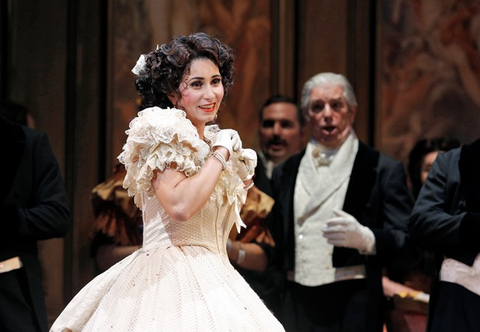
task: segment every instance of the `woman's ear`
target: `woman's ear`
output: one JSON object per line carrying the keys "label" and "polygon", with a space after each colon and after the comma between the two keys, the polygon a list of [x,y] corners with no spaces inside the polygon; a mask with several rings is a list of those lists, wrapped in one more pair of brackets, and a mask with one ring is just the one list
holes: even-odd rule
{"label": "woman's ear", "polygon": [[174,106],[175,104],[176,106],[176,102],[178,101],[178,99],[175,94],[176,93],[170,93],[169,95],[168,93],[168,98]]}

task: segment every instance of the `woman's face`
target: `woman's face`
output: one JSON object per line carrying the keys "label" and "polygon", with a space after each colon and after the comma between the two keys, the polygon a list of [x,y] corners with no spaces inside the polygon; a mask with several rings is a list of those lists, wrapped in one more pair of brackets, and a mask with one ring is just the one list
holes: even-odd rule
{"label": "woman's face", "polygon": [[192,61],[189,74],[185,76],[180,84],[179,89],[181,96],[176,105],[185,110],[187,118],[199,129],[203,128],[207,122],[214,120],[222,101],[224,94],[224,89],[219,69],[210,59],[200,58]]}
{"label": "woman's face", "polygon": [[423,185],[426,181],[428,174],[432,167],[433,163],[437,157],[439,152],[440,151],[435,151],[427,154],[423,159],[423,161],[421,167],[421,179]]}

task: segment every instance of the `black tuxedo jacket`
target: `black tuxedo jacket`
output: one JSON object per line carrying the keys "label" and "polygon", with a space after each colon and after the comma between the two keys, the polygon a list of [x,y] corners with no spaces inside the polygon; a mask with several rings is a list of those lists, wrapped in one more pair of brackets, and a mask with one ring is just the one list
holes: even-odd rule
{"label": "black tuxedo jacket", "polygon": [[471,266],[476,256],[480,251],[480,242],[478,238],[480,231],[480,139],[470,144],[444,153],[440,153],[434,163],[432,168],[415,204],[409,224],[412,239],[424,248],[437,252],[441,256],[450,257]]}
{"label": "black tuxedo jacket", "polygon": [[[1,331],[8,324],[9,331],[21,330],[20,325],[32,319],[44,332],[47,328],[46,310],[42,283],[40,263],[38,257],[37,240],[42,240],[65,236],[71,225],[69,205],[64,185],[57,162],[52,152],[47,135],[38,131],[9,122],[0,116],[0,149],[4,155],[2,183],[0,194],[0,262],[19,255],[23,265],[21,269],[0,274],[0,292],[5,294],[13,289],[20,288],[15,294],[19,297],[10,299],[0,295],[0,307]],[[34,318],[22,316],[26,313],[21,309],[15,310],[17,305],[22,307],[27,306],[33,306]]]}
{"label": "black tuxedo jacket", "polygon": [[480,139],[472,143],[464,146],[438,155],[416,202],[410,219],[409,226],[412,238],[418,245],[435,253],[436,263],[436,269],[433,280],[429,308],[429,324],[435,315],[434,311],[437,305],[437,298],[439,294],[439,271],[444,257],[452,258],[472,267],[475,258],[480,252]]}
{"label": "black tuxedo jacket", "polygon": [[[383,296],[381,280],[382,268],[390,266],[404,267],[411,265],[419,258],[418,252],[410,243],[407,233],[407,224],[411,211],[413,200],[406,183],[406,175],[402,164],[359,142],[359,148],[354,163],[343,207],[344,211],[352,215],[362,224],[368,227],[373,231],[376,241],[376,255],[367,256],[359,254],[358,250],[335,247],[333,255],[333,266],[338,267],[364,264],[366,268],[372,316],[376,319],[381,316]],[[281,286],[285,280],[287,270],[294,270],[295,262],[294,216],[293,205],[295,185],[300,162],[305,154],[305,150],[291,158],[275,169],[272,179],[272,185],[275,202],[272,212],[269,217],[269,224],[276,243],[276,250],[272,258],[272,264],[276,267],[276,271],[281,273],[281,277],[277,274],[274,283]]]}

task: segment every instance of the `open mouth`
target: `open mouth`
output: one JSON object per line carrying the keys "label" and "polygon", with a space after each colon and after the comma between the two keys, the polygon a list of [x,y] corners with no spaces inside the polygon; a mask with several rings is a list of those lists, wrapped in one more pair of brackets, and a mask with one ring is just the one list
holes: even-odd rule
{"label": "open mouth", "polygon": [[322,128],[324,129],[323,130],[329,133],[331,133],[337,128],[334,126],[326,126]]}
{"label": "open mouth", "polygon": [[213,112],[215,109],[215,105],[217,104],[213,103],[211,104],[199,106],[203,111],[208,112]]}

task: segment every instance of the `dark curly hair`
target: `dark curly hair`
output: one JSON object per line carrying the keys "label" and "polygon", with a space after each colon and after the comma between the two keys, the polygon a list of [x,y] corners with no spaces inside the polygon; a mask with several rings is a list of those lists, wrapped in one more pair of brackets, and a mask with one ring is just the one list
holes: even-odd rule
{"label": "dark curly hair", "polygon": [[135,86],[142,99],[141,109],[154,106],[164,107],[174,107],[168,96],[177,90],[184,76],[189,74],[190,67],[193,60],[200,58],[205,58],[210,60],[218,66],[222,80],[225,96],[233,83],[233,75],[234,51],[229,47],[223,44],[217,39],[201,32],[185,36],[177,36],[168,43],[162,45],[155,50],[146,55],[146,63],[135,82]]}
{"label": "dark curly hair", "polygon": [[426,155],[432,152],[439,151],[445,152],[452,149],[460,146],[462,144],[457,139],[446,137],[435,137],[437,138],[422,139],[418,141],[412,149],[409,155],[408,172],[412,187],[412,193],[415,199],[417,198],[423,184],[421,178],[421,172],[422,164]]}

